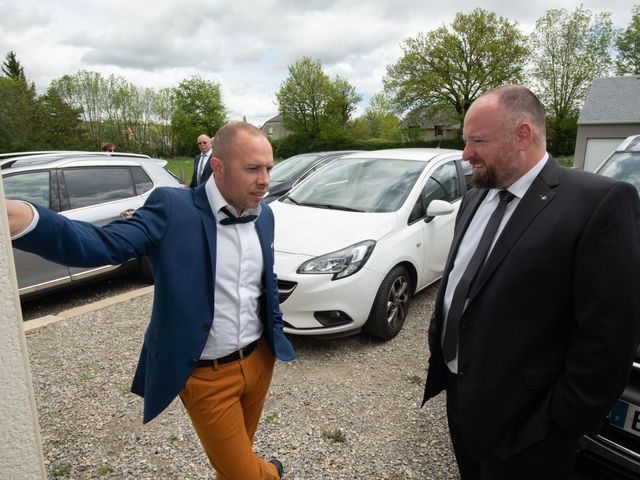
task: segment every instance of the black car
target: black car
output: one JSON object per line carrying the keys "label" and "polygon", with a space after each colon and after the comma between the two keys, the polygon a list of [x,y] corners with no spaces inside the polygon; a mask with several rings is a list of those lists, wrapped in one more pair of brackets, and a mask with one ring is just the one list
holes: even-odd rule
{"label": "black car", "polygon": [[270,202],[280,197],[288,192],[292,187],[306,178],[322,166],[335,159],[341,156],[357,152],[356,150],[347,150],[343,151],[333,151],[313,153],[306,153],[290,157],[276,164],[271,171],[271,180],[269,188],[264,200]]}
{"label": "black car", "polygon": [[[581,437],[580,452],[577,460],[576,477],[589,479],[636,480],[640,478],[640,347],[636,354],[630,378],[621,396],[612,409],[605,423],[597,435]],[[606,159],[596,168],[596,173],[620,180],[626,181],[634,185],[640,194],[640,134],[628,138]]]}

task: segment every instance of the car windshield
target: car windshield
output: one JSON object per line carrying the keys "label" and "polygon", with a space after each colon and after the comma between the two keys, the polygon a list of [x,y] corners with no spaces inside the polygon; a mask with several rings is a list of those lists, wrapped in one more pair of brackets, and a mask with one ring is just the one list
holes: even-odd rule
{"label": "car windshield", "polygon": [[308,168],[317,160],[322,156],[315,154],[302,154],[284,160],[276,164],[272,169],[270,173],[271,181],[281,182],[290,180],[295,178]]}
{"label": "car windshield", "polygon": [[339,162],[334,162],[316,173],[292,191],[283,201],[307,206],[363,212],[390,212],[399,209],[425,166],[425,162],[411,160],[391,159],[344,158]]}
{"label": "car windshield", "polygon": [[598,173],[618,180],[622,180],[630,183],[636,187],[640,196],[640,152],[615,152],[601,168]]}

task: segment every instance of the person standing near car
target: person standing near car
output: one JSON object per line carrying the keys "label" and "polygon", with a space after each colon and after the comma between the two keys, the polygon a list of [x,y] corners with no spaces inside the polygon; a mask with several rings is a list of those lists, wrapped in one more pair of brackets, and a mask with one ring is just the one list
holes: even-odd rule
{"label": "person standing near car", "polygon": [[525,87],[510,85],[490,91],[473,102],[464,120],[464,159],[472,165],[474,186],[461,201],[453,241],[429,330],[430,359],[423,403],[446,389],[450,433],[462,480],[568,479],[572,471],[580,435],[597,431],[626,383],[640,336],[640,296],[636,293],[640,280],[640,202],[634,186],[589,173],[560,167],[547,153],[544,109],[537,97]]}
{"label": "person standing near car", "polygon": [[120,263],[135,256],[150,255],[153,264],[155,289],[154,305],[132,386],[132,392],[144,397],[144,423],[158,416],[179,394],[219,479],[281,479],[283,465],[276,459],[266,461],[255,456],[252,445],[272,375],[275,358],[287,361],[295,358],[291,344],[284,334],[273,262],[274,219],[271,209],[262,199],[269,185],[269,172],[273,165],[272,147],[260,130],[244,121],[224,125],[217,133],[212,154],[213,176],[197,189],[157,188],[131,218],[116,221],[100,228],[84,222],[72,221],[44,208],[17,201],[6,201],[13,246],[65,265],[92,266]]}
{"label": "person standing near car", "polygon": [[200,153],[194,157],[194,166],[193,175],[189,187],[194,188],[206,182],[212,173],[212,168],[210,162],[212,151],[212,144],[211,139],[207,134],[202,134],[197,138],[197,142]]}

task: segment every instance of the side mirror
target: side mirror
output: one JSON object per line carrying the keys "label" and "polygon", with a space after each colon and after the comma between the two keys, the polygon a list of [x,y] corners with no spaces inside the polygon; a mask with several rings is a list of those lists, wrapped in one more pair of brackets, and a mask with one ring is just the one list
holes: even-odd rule
{"label": "side mirror", "polygon": [[428,206],[427,211],[427,215],[425,218],[425,222],[428,223],[435,217],[450,214],[455,211],[455,207],[451,203],[441,200],[436,200],[431,201]]}

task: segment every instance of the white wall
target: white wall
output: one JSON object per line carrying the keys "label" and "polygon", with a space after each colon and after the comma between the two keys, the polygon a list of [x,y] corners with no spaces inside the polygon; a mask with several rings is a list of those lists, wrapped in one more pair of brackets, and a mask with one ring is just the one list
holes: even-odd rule
{"label": "white wall", "polygon": [[0,479],[33,480],[46,478],[34,397],[25,338],[14,270],[11,243],[9,236],[4,200],[4,192],[0,180]]}

